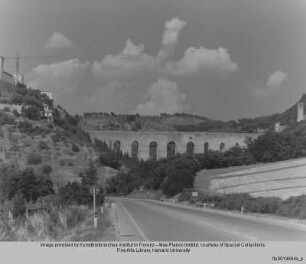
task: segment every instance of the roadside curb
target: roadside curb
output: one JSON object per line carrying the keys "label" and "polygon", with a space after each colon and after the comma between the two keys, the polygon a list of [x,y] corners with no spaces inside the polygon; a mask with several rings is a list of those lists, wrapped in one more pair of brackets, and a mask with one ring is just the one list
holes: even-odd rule
{"label": "roadside curb", "polygon": [[109,206],[109,211],[111,219],[111,222],[115,232],[115,236],[117,241],[120,241],[121,240],[119,227],[118,226],[118,220],[116,212],[116,205],[114,203],[110,203]]}
{"label": "roadside curb", "polygon": [[283,226],[287,226],[289,225],[294,228],[300,230],[306,230],[306,224],[298,223],[298,219],[282,219],[270,218],[268,217],[272,215],[262,215],[250,214],[248,213],[242,214],[238,212],[232,211],[227,211],[218,209],[202,208],[197,208],[193,206],[189,205],[177,204],[176,203],[164,202],[158,200],[154,200],[141,198],[137,198],[117,197],[110,197],[110,199],[117,200],[115,199],[122,200],[133,200],[144,201],[161,204],[165,204],[165,205],[174,207],[183,208],[196,211],[203,212],[209,212],[214,214],[225,215],[230,215],[237,218],[243,218],[260,222],[265,223],[272,223],[277,224]]}

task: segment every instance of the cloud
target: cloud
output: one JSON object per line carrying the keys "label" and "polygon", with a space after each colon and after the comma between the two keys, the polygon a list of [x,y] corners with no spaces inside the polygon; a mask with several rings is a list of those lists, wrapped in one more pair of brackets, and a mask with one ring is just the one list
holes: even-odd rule
{"label": "cloud", "polygon": [[95,61],[92,66],[92,72],[94,76],[98,79],[122,79],[131,77],[135,77],[145,72],[152,72],[156,66],[156,60],[152,56],[148,55],[144,52],[144,45],[140,44],[139,46],[134,45],[132,41],[128,39],[124,48],[121,52],[116,55],[108,55],[104,57],[102,61]]}
{"label": "cloud", "polygon": [[52,92],[54,96],[55,103],[65,107],[67,109],[72,113],[80,113],[86,111],[115,111],[126,111],[128,100],[126,100],[128,91],[126,91],[124,86],[119,80],[112,80],[102,84],[93,79],[90,72],[91,64],[87,61],[83,62],[78,59],[69,60],[50,64],[41,64],[34,68],[32,74],[32,81],[28,82],[29,87]]}
{"label": "cloud", "polygon": [[147,96],[148,100],[144,103],[137,106],[135,112],[145,115],[151,115],[163,113],[170,113],[183,112],[185,108],[184,104],[186,99],[186,95],[181,93],[178,89],[177,85],[175,82],[164,79],[158,79],[158,81],[150,86],[147,92]]}
{"label": "cloud", "polygon": [[173,18],[172,20],[166,22],[162,40],[162,47],[157,56],[161,63],[174,54],[176,46],[178,43],[179,35],[182,30],[185,26],[186,25],[186,21],[181,20],[177,18]]}
{"label": "cloud", "polygon": [[186,24],[186,21],[181,20],[177,18],[173,18],[171,21],[167,21],[165,24],[165,30],[163,35],[162,44],[165,46],[173,46],[177,44],[179,35],[181,31]]}
{"label": "cloud", "polygon": [[267,83],[266,81],[266,86],[268,89],[275,90],[281,89],[283,84],[288,80],[288,78],[287,73],[281,71],[277,71],[268,77]]}
{"label": "cloud", "polygon": [[72,59],[70,60],[64,61],[56,63],[50,64],[42,64],[34,68],[34,72],[38,75],[43,78],[68,79],[79,78],[80,78],[80,74],[83,75],[87,70],[89,66],[89,62],[85,62],[83,63],[78,59]]}
{"label": "cloud", "polygon": [[227,50],[223,48],[219,48],[215,50],[211,49],[207,49],[203,47],[198,48],[190,47],[185,52],[184,56],[179,61],[175,62],[169,62],[167,65],[167,71],[174,75],[187,75],[196,74],[200,72],[214,71],[221,73],[229,73],[237,71],[239,69],[237,63],[232,62],[231,58]]}
{"label": "cloud", "polygon": [[119,111],[120,112],[125,110],[126,108],[126,103],[128,103],[126,99],[125,91],[122,83],[121,82],[116,80],[117,81],[111,81],[109,82],[105,85],[97,88],[93,94],[89,97],[88,98],[88,104],[96,107],[97,111],[104,111],[111,112],[111,111],[115,112]]}
{"label": "cloud", "polygon": [[47,41],[44,46],[44,48],[49,49],[66,48],[71,47],[75,44],[74,43],[62,34],[57,32],[55,32]]}
{"label": "cloud", "polygon": [[70,106],[69,110],[75,111],[78,107],[82,97],[93,93],[90,83],[88,83],[88,72],[90,64],[89,62],[83,62],[78,59],[73,59],[65,61],[50,64],[41,64],[34,68],[31,74],[31,80],[27,85],[45,91],[49,91],[53,93],[56,104],[59,104],[63,106]]}
{"label": "cloud", "polygon": [[263,87],[254,87],[254,86],[250,88],[251,93],[255,96],[262,97],[266,97],[277,92],[283,91],[285,87],[285,83],[288,81],[288,77],[287,73],[280,71],[276,71],[268,77],[268,79]]}
{"label": "cloud", "polygon": [[149,75],[158,78],[169,78],[175,76],[183,76],[195,74],[200,74],[204,72],[215,72],[219,74],[225,74],[234,72],[239,69],[238,64],[232,61],[229,53],[225,48],[209,49],[202,47],[198,48],[192,47],[187,48],[183,56],[180,60],[176,61],[171,60],[171,56],[175,51],[176,46],[178,43],[179,34],[186,24],[186,22],[174,17],[171,21],[166,21],[162,41],[162,46],[157,56],[148,55],[145,51],[143,43],[137,46],[130,39],[126,40],[126,44],[122,51],[115,55],[107,55],[100,61],[95,61],[92,67],[92,73],[99,79],[125,79],[129,78],[138,79]]}
{"label": "cloud", "polygon": [[[54,93],[55,102],[60,105],[67,106],[68,110],[74,113],[84,111],[118,111],[129,112],[134,109],[143,114],[151,114],[163,112],[171,113],[183,111],[186,107],[186,95],[178,90],[178,83],[173,80],[180,76],[179,82],[183,77],[197,75],[204,79],[203,73],[218,73],[218,78],[227,74],[238,70],[238,65],[232,61],[229,53],[225,48],[211,49],[189,47],[185,52],[181,59],[176,60],[172,58],[179,41],[179,35],[187,23],[177,18],[173,18],[165,23],[161,43],[161,49],[155,56],[147,53],[143,44],[134,44],[129,38],[120,52],[112,54],[107,54],[102,59],[91,62],[75,59],[49,64],[41,64],[33,69],[30,84],[42,90],[48,90]],[[71,41],[59,33],[54,33],[45,46],[49,48],[73,46]],[[147,101],[143,102],[145,93]]]}

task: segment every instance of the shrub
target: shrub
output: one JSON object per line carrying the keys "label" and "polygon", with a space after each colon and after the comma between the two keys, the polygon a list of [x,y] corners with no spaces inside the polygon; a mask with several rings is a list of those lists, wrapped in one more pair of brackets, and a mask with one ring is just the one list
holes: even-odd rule
{"label": "shrub", "polygon": [[42,159],[40,155],[35,153],[31,153],[28,157],[27,160],[28,164],[32,165],[36,165],[41,163],[42,161]]}
{"label": "shrub", "polygon": [[34,203],[40,196],[45,196],[50,194],[54,194],[53,185],[52,180],[48,177],[40,176],[36,176],[32,168],[27,168],[18,175],[11,177],[7,183],[6,187],[8,191],[8,198],[11,199],[15,197],[19,192],[28,202],[32,200]]}
{"label": "shrub", "polygon": [[1,112],[0,113],[0,125],[13,125],[15,122],[15,118],[8,115],[8,114]]}
{"label": "shrub", "polygon": [[296,217],[302,219],[306,219],[306,197],[305,195],[301,195],[303,196],[291,197],[289,198],[282,203],[279,207],[277,211],[277,214],[284,216],[291,217]]}
{"label": "shrub", "polygon": [[108,152],[110,153],[105,153],[101,154],[99,158],[99,162],[101,165],[108,166],[115,169],[119,169],[121,167],[121,163],[120,161],[122,157],[122,153]]}
{"label": "shrub", "polygon": [[43,108],[40,107],[35,105],[30,105],[32,106],[26,106],[28,107],[23,106],[22,109],[22,114],[23,116],[32,120],[41,120],[43,116]]}
{"label": "shrub", "polygon": [[10,112],[10,108],[7,106],[3,108],[3,111],[6,112]]}
{"label": "shrub", "polygon": [[75,152],[79,152],[80,150],[81,149],[77,146],[79,145],[77,145],[74,143],[73,142],[71,149]]}
{"label": "shrub", "polygon": [[53,170],[51,165],[47,164],[44,164],[42,168],[42,172],[48,176],[50,176],[50,174],[52,171]]}
{"label": "shrub", "polygon": [[87,210],[76,207],[72,207],[67,213],[67,222],[66,222],[68,227],[70,228],[75,226],[79,223],[85,220],[86,218],[86,211]]}
{"label": "shrub", "polygon": [[19,192],[14,196],[13,201],[13,215],[14,217],[18,217],[24,215],[26,211],[26,201],[24,197],[21,193],[22,192]]}
{"label": "shrub", "polygon": [[60,166],[65,166],[65,160],[61,159],[59,162]]}
{"label": "shrub", "polygon": [[48,142],[43,141],[39,141],[38,146],[39,149],[42,150],[48,150],[49,148],[48,144],[46,143]]}
{"label": "shrub", "polygon": [[20,116],[19,112],[15,109],[11,112],[13,113],[15,117],[19,117]]}
{"label": "shrub", "polygon": [[18,129],[19,129],[21,133],[25,133],[30,134],[32,132],[33,128],[32,124],[30,122],[26,121],[23,121],[18,124]]}

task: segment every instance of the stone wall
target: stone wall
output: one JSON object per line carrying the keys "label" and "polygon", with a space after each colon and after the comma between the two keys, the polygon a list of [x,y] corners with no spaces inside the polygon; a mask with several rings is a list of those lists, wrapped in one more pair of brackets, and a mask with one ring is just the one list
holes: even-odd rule
{"label": "stone wall", "polygon": [[0,98],[3,99],[10,99],[10,98],[15,92],[15,86],[9,83],[5,82],[1,80],[0,81]]}
{"label": "stone wall", "polygon": [[143,132],[121,131],[100,131],[88,130],[92,138],[96,138],[106,142],[113,149],[116,142],[120,142],[120,150],[124,153],[128,153],[131,157],[131,146],[134,141],[138,141],[138,158],[146,160],[150,158],[150,143],[155,141],[157,144],[157,159],[167,157],[167,146],[169,142],[175,142],[175,153],[186,153],[187,145],[191,141],[194,146],[194,153],[204,153],[205,149],[205,143],[208,143],[208,148],[212,150],[220,150],[220,145],[224,144],[222,151],[224,151],[238,144],[241,147],[245,147],[246,143],[245,142],[246,138],[256,138],[261,134],[253,133],[234,133],[212,132]]}

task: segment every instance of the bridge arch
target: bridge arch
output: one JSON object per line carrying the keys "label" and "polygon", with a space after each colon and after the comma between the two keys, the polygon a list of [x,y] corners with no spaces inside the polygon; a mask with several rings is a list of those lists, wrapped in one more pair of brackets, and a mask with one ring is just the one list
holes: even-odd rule
{"label": "bridge arch", "polygon": [[175,156],[176,152],[176,143],[174,141],[170,141],[169,143],[168,141],[167,148],[167,158],[171,158],[171,157]]}
{"label": "bridge arch", "polygon": [[186,148],[186,154],[189,155],[194,155],[194,151],[195,147],[194,143],[190,141],[190,142],[187,143]]}
{"label": "bridge arch", "polygon": [[121,142],[118,140],[116,140],[113,144],[113,148],[114,152],[120,152],[121,150]]}
{"label": "bridge arch", "polygon": [[132,142],[131,147],[131,157],[134,158],[138,158],[139,148],[139,142],[135,140],[135,141]]}
{"label": "bridge arch", "polygon": [[209,142],[205,142],[204,145],[204,153],[207,153],[209,150]]}
{"label": "bridge arch", "polygon": [[220,151],[224,151],[225,149],[225,143],[223,142],[221,142],[219,148]]}
{"label": "bridge arch", "polygon": [[157,158],[157,147],[158,145],[156,141],[151,141],[149,145],[149,159],[156,160]]}

